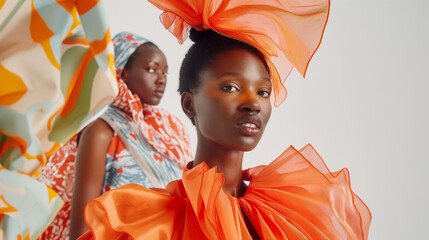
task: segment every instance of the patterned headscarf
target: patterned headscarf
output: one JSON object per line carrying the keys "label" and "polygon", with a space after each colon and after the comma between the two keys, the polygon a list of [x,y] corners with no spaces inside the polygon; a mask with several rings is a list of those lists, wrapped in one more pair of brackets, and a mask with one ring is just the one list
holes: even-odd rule
{"label": "patterned headscarf", "polygon": [[129,58],[134,52],[138,47],[145,43],[152,43],[147,39],[132,33],[124,31],[117,34],[113,39],[115,59],[116,75],[118,79],[120,78],[122,73],[123,69],[128,61]]}
{"label": "patterned headscarf", "polygon": [[167,158],[176,162],[181,168],[185,168],[187,162],[193,159],[190,144],[190,139],[184,126],[178,118],[170,114],[166,111],[160,108],[142,104],[137,94],[133,94],[128,88],[126,84],[121,78],[122,72],[129,58],[139,46],[150,41],[144,38],[129,32],[121,32],[114,37],[113,41],[115,56],[116,74],[118,79],[119,93],[112,103],[112,105],[126,113],[133,118],[135,122],[139,125],[143,135],[152,147]]}

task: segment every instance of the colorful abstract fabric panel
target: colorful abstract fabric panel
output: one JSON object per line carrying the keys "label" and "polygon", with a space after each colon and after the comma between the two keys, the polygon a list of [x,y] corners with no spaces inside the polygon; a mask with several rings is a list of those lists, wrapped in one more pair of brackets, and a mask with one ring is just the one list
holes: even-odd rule
{"label": "colorful abstract fabric panel", "polygon": [[113,51],[111,37],[103,4],[97,0],[71,0],[67,1],[35,0],[29,1],[21,0],[9,1],[0,1],[0,165],[0,239],[36,239],[53,218],[62,204],[61,198],[53,191],[35,180],[47,157],[57,149],[100,110],[114,99],[118,90],[115,76]]}

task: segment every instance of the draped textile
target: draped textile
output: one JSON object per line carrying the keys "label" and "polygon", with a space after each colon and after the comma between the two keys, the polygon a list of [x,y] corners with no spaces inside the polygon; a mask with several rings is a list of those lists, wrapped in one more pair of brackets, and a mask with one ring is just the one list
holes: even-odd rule
{"label": "draped textile", "polygon": [[216,172],[216,167],[209,169],[203,162],[191,169],[186,169],[181,180],[172,182],[164,189],[149,189],[136,185],[127,185],[111,191],[92,201],[86,206],[85,217],[90,230],[79,240],[97,239],[250,239],[241,209],[245,213],[262,239],[367,239],[371,215],[367,207],[351,189],[348,170],[344,169],[338,172],[330,172],[323,161],[310,144],[298,151],[291,146],[268,166],[260,166],[243,171],[243,179],[250,181],[244,196],[236,198],[222,192],[223,174]]}
{"label": "draped textile", "polygon": [[55,1],[35,0],[29,1],[20,0],[16,1],[1,1],[0,6],[0,162],[0,239],[36,239],[53,218],[62,204],[61,198],[50,188],[35,180],[47,158],[65,142],[104,106],[110,103],[118,92],[115,75],[113,51],[109,29],[103,3],[97,0],[75,0]]}

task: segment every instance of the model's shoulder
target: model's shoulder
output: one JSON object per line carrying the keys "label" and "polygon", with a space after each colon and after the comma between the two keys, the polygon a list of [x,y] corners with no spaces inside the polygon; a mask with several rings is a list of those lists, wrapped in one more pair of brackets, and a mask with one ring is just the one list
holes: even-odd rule
{"label": "model's shoulder", "polygon": [[109,124],[107,123],[103,120],[99,118],[98,118],[86,126],[82,131],[81,136],[91,137],[93,139],[98,140],[107,139],[111,140],[111,139],[113,135],[113,131]]}

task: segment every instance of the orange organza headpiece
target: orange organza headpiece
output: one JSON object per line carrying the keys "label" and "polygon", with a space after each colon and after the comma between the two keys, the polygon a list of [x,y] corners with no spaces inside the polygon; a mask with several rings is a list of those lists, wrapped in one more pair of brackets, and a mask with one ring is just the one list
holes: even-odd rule
{"label": "orange organza headpiece", "polygon": [[328,17],[330,1],[326,0],[148,0],[164,12],[160,17],[164,26],[178,38],[180,44],[188,37],[190,25],[198,30],[212,29],[222,35],[245,42],[253,46],[263,53],[267,61],[272,77],[275,106],[279,106],[286,97],[287,93],[283,84],[294,66],[304,78],[309,63],[313,55],[319,46]]}

